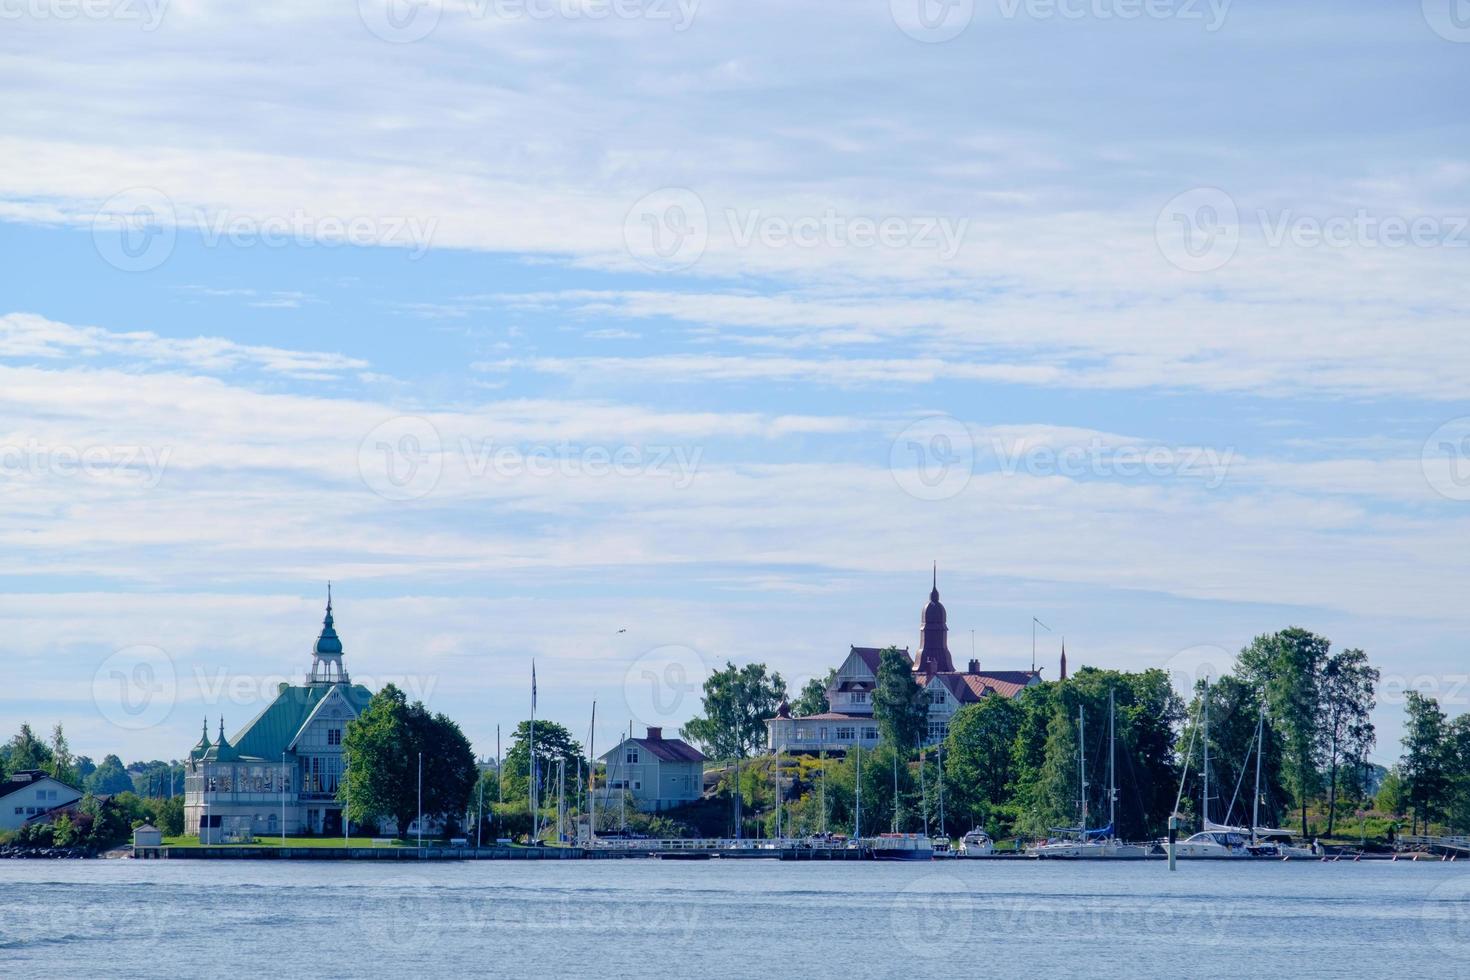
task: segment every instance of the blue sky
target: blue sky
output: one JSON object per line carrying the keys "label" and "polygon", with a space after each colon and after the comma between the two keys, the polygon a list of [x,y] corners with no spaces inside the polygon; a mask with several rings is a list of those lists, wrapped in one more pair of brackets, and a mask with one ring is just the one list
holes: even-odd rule
{"label": "blue sky", "polygon": [[1251,636],[1295,623],[1367,650],[1386,675],[1379,759],[1397,756],[1401,689],[1414,685],[1468,711],[1465,589],[1470,518],[1470,344],[1465,340],[1470,171],[1463,93],[1470,78],[1470,14],[1444,4],[1159,2],[998,0],[820,2],[626,0],[625,5],[465,3],[358,3],[117,2],[77,19],[44,2],[8,20],[0,39],[9,110],[0,122],[0,542],[0,643],[13,679],[0,694],[0,730],[63,721],[78,751],[135,758],[180,755],[206,713],[234,732],[278,681],[304,672],[331,578],[350,671],[369,681],[395,680],[461,721],[481,753],[527,710],[530,657],[537,657],[542,713],[583,732],[595,696],[602,745],[630,721],[675,727],[698,707],[686,689],[713,665],[761,659],[795,684],[839,662],[849,643],[913,645],[932,561],[938,561],[956,657],[1026,667],[1035,615],[1049,677],[1064,633],[1072,664],[1217,673]]}

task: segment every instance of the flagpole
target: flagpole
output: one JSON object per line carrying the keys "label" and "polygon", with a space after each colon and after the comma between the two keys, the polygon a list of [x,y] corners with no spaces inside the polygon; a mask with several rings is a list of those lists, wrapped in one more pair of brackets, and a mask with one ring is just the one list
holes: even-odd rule
{"label": "flagpole", "polygon": [[417,837],[417,845],[420,851],[420,857],[422,857],[422,833],[423,829],[422,820],[422,752],[418,752],[418,772],[417,785],[418,801],[417,805],[418,811],[416,819]]}

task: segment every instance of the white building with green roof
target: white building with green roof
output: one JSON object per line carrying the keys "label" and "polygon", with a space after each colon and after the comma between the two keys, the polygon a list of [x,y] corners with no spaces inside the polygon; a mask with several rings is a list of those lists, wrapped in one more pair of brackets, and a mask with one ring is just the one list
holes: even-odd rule
{"label": "white building with green roof", "polygon": [[335,630],[330,593],[323,628],[314,648],[313,665],[302,686],[282,684],[274,700],[230,739],[225,737],[222,717],[216,741],[209,741],[207,719],[201,738],[189,754],[185,784],[185,833],[198,835],[203,825],[208,839],[278,835],[284,833],[342,834],[342,806],[336,795],[344,766],[343,743],[346,725],[365,709],[373,694],[365,687],[352,684],[342,664],[343,646]]}

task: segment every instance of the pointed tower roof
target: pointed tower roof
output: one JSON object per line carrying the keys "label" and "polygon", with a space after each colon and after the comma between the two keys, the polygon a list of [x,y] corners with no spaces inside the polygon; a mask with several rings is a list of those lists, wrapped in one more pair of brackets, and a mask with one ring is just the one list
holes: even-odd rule
{"label": "pointed tower roof", "polygon": [[207,717],[203,719],[201,738],[191,750],[190,754],[191,758],[197,758],[203,756],[211,747],[211,743],[208,738],[207,729]]}
{"label": "pointed tower roof", "polygon": [[921,637],[919,654],[915,669],[918,674],[954,673],[953,662],[947,646],[947,612],[940,601],[937,585],[937,561],[932,572],[932,584],[929,600],[924,609],[921,620]]}
{"label": "pointed tower roof", "polygon": [[342,663],[343,645],[335,629],[331,587],[329,581],[326,610],[321,631],[313,649],[313,663],[307,678],[308,684],[347,684],[349,679]]}
{"label": "pointed tower roof", "polygon": [[1060,665],[1060,680],[1066,681],[1068,675],[1067,664],[1067,658],[1065,650],[1065,640],[1063,637],[1061,646]]}
{"label": "pointed tower roof", "polygon": [[325,655],[333,655],[340,656],[343,652],[342,643],[335,630],[330,581],[328,587],[328,597],[323,627],[315,646],[314,651],[318,656]]}

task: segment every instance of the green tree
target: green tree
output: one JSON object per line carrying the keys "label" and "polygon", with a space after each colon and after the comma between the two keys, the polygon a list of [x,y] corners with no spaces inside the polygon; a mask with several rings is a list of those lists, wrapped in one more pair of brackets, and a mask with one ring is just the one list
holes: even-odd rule
{"label": "green tree", "polygon": [[1462,714],[1450,724],[1447,740],[1448,756],[1447,766],[1451,784],[1450,789],[1451,801],[1449,819],[1453,832],[1462,834],[1470,831],[1470,714]]}
{"label": "green tree", "polygon": [[1348,649],[1328,657],[1324,664],[1321,687],[1322,703],[1322,727],[1329,788],[1327,836],[1331,837],[1335,830],[1340,768],[1345,765],[1352,769],[1360,768],[1376,741],[1376,731],[1370,716],[1376,705],[1376,688],[1380,675],[1378,670],[1369,664],[1365,653],[1359,649]]}
{"label": "green tree", "polygon": [[946,772],[947,806],[971,826],[986,826],[992,812],[1011,802],[1016,774],[1014,747],[1023,721],[1023,709],[1014,699],[991,695],[976,703],[962,707],[952,718],[945,747],[944,767]]}
{"label": "green tree", "polygon": [[1307,803],[1319,787],[1322,739],[1322,672],[1329,655],[1330,641],[1296,626],[1277,633],[1257,637],[1240,653],[1236,670],[1237,676],[1265,694],[1269,714],[1282,740],[1283,754],[1283,774],[1299,809],[1302,837],[1308,836]]}
{"label": "green tree", "polygon": [[795,703],[791,705],[793,714],[797,716],[806,716],[824,713],[830,711],[830,706],[826,692],[835,679],[837,669],[831,668],[825,678],[811,678],[803,687]]}
{"label": "green tree", "polygon": [[1393,766],[1383,778],[1374,801],[1374,809],[1389,816],[1400,816],[1406,812],[1407,804],[1406,788],[1398,766]]}
{"label": "green tree", "polygon": [[89,793],[100,796],[134,791],[133,781],[118,756],[109,753],[87,779],[85,789]]}
{"label": "green tree", "polygon": [[1448,728],[1445,715],[1435,700],[1415,691],[1408,691],[1406,699],[1407,720],[1402,743],[1406,751],[1400,767],[1413,817],[1411,832],[1416,832],[1421,822],[1427,830],[1432,821],[1445,814],[1451,782],[1448,766]]}
{"label": "green tree", "polygon": [[343,743],[348,763],[338,794],[347,804],[351,821],[367,824],[386,818],[394,821],[399,837],[405,836],[418,811],[419,761],[422,757],[422,811],[425,816],[442,816],[452,821],[465,810],[478,773],[471,747],[458,726],[444,715],[431,715],[420,701],[409,704],[403,692],[390,683],[376,695],[358,718],[348,724]]}
{"label": "green tree", "polygon": [[1078,774],[1077,758],[1078,748],[1076,721],[1059,698],[1052,706],[1042,753],[1042,762],[1022,794],[1022,807],[1017,826],[1022,832],[1034,835],[1044,835],[1052,828],[1072,825],[1079,819]]}
{"label": "green tree", "polygon": [[709,756],[722,759],[745,758],[765,744],[767,734],[765,720],[773,716],[786,695],[786,685],[779,673],[769,672],[764,664],[750,664],[741,668],[728,661],[724,669],[711,674],[703,684],[703,716],[691,719],[681,730],[682,736],[697,744]]}
{"label": "green tree", "polygon": [[901,751],[913,750],[918,748],[927,732],[929,703],[929,696],[926,690],[915,683],[911,663],[907,655],[892,646],[881,651],[876,685],[872,696],[873,712],[883,739]]}
{"label": "green tree", "polygon": [[49,769],[51,762],[51,751],[41,740],[36,737],[28,723],[22,723],[20,730],[4,747],[3,752],[7,774],[25,770]]}
{"label": "green tree", "polygon": [[[569,805],[575,802],[578,785],[578,764],[584,757],[584,750],[566,727],[554,722],[539,720],[535,724],[535,748],[537,777],[537,796],[541,809],[554,808],[556,803],[558,763],[563,764],[565,778],[564,793]],[[530,721],[520,722],[512,735],[512,743],[504,762],[502,784],[505,800],[518,802],[524,807],[529,800],[530,780]]]}
{"label": "green tree", "polygon": [[47,770],[56,780],[74,786],[77,780],[73,757],[62,724],[58,722],[53,728],[49,748],[51,758]]}

